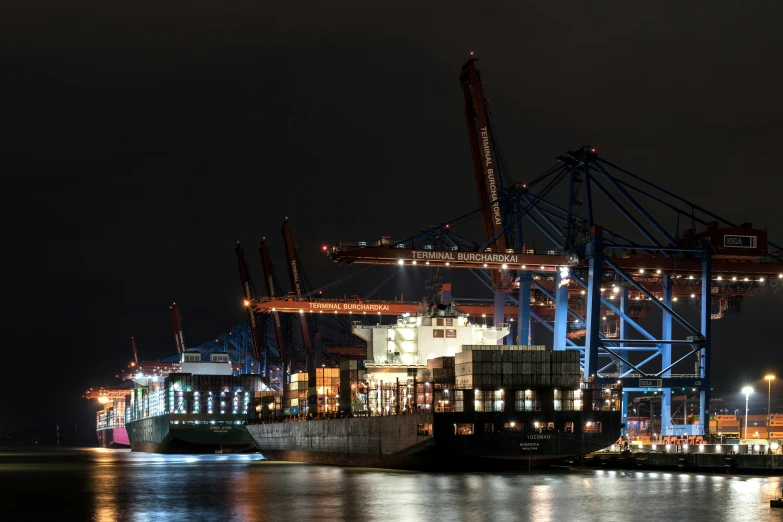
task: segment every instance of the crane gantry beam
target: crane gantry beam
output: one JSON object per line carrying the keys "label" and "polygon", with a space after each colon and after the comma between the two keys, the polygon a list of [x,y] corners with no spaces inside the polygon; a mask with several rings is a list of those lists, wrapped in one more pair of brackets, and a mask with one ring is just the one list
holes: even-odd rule
{"label": "crane gantry beam", "polygon": [[[556,250],[551,250],[544,254],[523,253],[508,249],[504,254],[461,250],[445,250],[415,249],[404,246],[400,247],[380,246],[366,247],[356,243],[340,243],[326,250],[333,261],[339,264],[399,265],[410,266],[440,266],[465,269],[511,270],[525,270],[535,273],[547,273],[552,275],[564,267],[571,269],[588,269],[589,263],[574,256],[567,256]],[[613,262],[624,269],[643,274],[649,279],[660,274],[701,279],[700,260],[651,254],[614,255],[607,255]],[[712,265],[716,280],[730,280],[735,276],[741,281],[745,279],[783,279],[783,263],[761,262],[751,259],[735,259],[731,260],[713,260]]]}

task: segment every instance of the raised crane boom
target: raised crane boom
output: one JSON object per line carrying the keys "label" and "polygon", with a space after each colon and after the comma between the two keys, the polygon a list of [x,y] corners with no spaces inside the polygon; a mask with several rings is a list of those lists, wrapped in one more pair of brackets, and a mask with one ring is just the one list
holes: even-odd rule
{"label": "raised crane boom", "polygon": [[256,321],[255,312],[249,307],[249,303],[253,300],[255,296],[251,288],[249,273],[241,244],[238,242],[235,250],[237,258],[241,282],[248,315],[248,320],[251,331],[251,338],[254,357],[260,361],[261,342]]}
{"label": "raised crane boom", "polygon": [[[296,256],[296,250],[291,229],[286,218],[282,225],[281,232],[284,241],[285,253],[292,291],[297,298],[302,298],[304,293],[304,287],[301,275],[301,271]],[[307,356],[307,361],[306,365],[309,373],[314,364],[314,347],[310,335],[306,317],[301,315],[300,320],[303,345]]]}
{"label": "raised crane boom", "polygon": [[[263,237],[259,249],[262,260],[262,265],[267,292],[267,295],[271,298],[276,298],[277,294],[275,285],[273,268],[266,240]],[[276,311],[271,311],[275,332],[275,338],[283,372],[283,376],[288,370],[287,347],[280,316]]]}
{"label": "raised crane boom", "polygon": [[174,335],[175,343],[178,355],[185,352],[186,348],[182,327],[182,321],[176,302],[170,306],[170,316],[172,331]]}
{"label": "raised crane boom", "polygon": [[475,58],[471,57],[463,67],[459,78],[463,96],[469,141],[473,163],[475,179],[484,230],[484,239],[489,242],[495,236],[496,252],[505,252],[507,247],[504,231],[504,218],[499,200],[501,186],[500,173],[495,156],[495,148],[492,141],[487,113],[488,109],[479,72],[475,66]]}
{"label": "raised crane boom", "polygon": [[131,344],[133,355],[134,362],[134,366],[138,366],[139,364],[139,360],[137,348],[135,341],[135,337],[131,337]]}

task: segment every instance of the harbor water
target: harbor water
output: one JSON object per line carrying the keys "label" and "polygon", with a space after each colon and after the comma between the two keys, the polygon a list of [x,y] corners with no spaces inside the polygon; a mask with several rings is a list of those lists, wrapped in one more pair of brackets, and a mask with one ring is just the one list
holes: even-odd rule
{"label": "harbor water", "polygon": [[783,520],[783,510],[770,509],[769,502],[781,485],[781,477],[747,476],[646,471],[562,470],[539,473],[416,473],[264,462],[259,455],[161,455],[100,449],[32,451],[0,448],[0,520],[94,520],[98,521],[223,520],[332,520],[391,521],[532,520],[539,522],[574,520],[626,521],[717,520],[745,521]]}

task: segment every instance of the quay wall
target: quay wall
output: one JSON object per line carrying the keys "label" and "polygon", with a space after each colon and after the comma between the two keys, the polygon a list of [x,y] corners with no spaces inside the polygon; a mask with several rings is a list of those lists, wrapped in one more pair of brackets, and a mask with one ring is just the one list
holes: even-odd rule
{"label": "quay wall", "polygon": [[592,468],[682,471],[689,472],[712,472],[736,474],[777,475],[783,474],[783,455],[749,454],[683,453],[662,453],[641,452],[628,455],[606,453],[590,455],[573,461],[573,465]]}

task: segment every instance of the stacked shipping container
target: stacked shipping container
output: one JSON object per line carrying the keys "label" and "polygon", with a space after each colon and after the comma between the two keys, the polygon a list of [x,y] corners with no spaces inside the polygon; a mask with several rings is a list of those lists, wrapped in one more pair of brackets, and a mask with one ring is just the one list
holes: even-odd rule
{"label": "stacked shipping container", "polygon": [[364,361],[349,360],[340,362],[339,385],[339,398],[338,402],[340,411],[350,411],[361,414],[366,413],[368,408],[367,395],[366,370],[365,371]]}
{"label": "stacked shipping container", "polygon": [[314,373],[315,379],[311,379],[309,388],[310,404],[310,412],[319,414],[324,413],[329,413],[338,411],[338,405],[337,401],[339,393],[340,381],[340,368],[323,368],[316,368]]}
{"label": "stacked shipping container", "polygon": [[125,416],[127,422],[164,414],[247,414],[255,392],[260,391],[263,386],[259,375],[205,375],[182,373],[168,375],[163,382],[149,381],[147,386],[138,387],[127,397]]}
{"label": "stacked shipping container", "polygon": [[579,352],[575,350],[557,351],[546,351],[544,346],[497,346],[480,345],[476,346],[463,346],[463,351],[456,354],[455,383],[457,389],[493,389],[555,388],[578,389],[580,384]]}
{"label": "stacked shipping container", "polygon": [[125,398],[113,400],[107,404],[104,409],[97,412],[97,429],[123,427],[125,423]]}
{"label": "stacked shipping container", "polygon": [[309,388],[308,373],[296,373],[291,376],[291,382],[285,385],[284,391],[283,410],[285,415],[306,415],[308,411],[308,407],[307,403]]}

